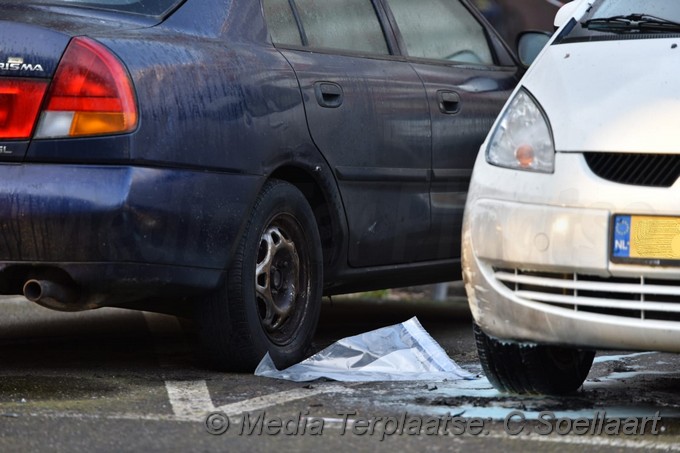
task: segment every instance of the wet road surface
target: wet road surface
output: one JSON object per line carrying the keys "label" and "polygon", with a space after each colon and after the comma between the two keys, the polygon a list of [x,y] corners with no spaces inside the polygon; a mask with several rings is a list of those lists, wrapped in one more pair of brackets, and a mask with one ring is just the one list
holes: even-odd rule
{"label": "wet road surface", "polygon": [[[325,302],[315,346],[323,348],[337,339],[405,321],[414,315],[459,365],[480,376],[469,381],[356,383],[318,382],[304,384],[261,378],[246,374],[217,373],[205,369],[196,356],[192,325],[164,315],[107,309],[75,314],[58,313],[28,303],[22,298],[1,298],[0,327],[0,451],[213,451],[330,450],[334,449],[430,451],[446,450],[523,451],[530,449],[563,451],[680,450],[680,356],[658,353],[610,352],[600,353],[582,390],[568,397],[558,398],[509,396],[497,393],[481,375],[470,326],[470,316],[462,299],[438,303],[418,301],[372,301],[340,299]],[[211,429],[222,430],[229,424],[226,434],[212,435],[206,427],[206,416],[214,411],[225,419],[212,419]],[[615,427],[616,420],[629,422]]]}

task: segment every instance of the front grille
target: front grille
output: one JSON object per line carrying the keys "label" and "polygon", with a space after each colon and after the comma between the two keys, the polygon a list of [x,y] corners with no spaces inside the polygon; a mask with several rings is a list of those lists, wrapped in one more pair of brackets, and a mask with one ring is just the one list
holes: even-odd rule
{"label": "front grille", "polygon": [[524,300],[566,308],[581,312],[588,312],[630,318],[653,320],[680,321],[680,283],[673,280],[649,279],[644,277],[634,278],[604,278],[575,274],[563,274],[502,269],[495,269],[495,278]]}
{"label": "front grille", "polygon": [[607,180],[623,184],[656,187],[671,187],[680,176],[680,155],[670,154],[637,154],[615,153],[590,153],[584,153],[587,164],[596,175]]}

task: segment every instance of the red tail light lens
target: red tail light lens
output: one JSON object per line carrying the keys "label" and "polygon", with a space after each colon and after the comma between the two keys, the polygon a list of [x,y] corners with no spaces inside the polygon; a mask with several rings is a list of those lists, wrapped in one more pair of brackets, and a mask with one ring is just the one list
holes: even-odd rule
{"label": "red tail light lens", "polygon": [[78,37],[72,40],[64,54],[53,79],[36,133],[34,138],[76,137],[130,132],[137,127],[137,109],[131,81],[126,70],[122,64],[106,47],[88,38]]}
{"label": "red tail light lens", "polygon": [[44,80],[1,78],[0,83],[0,140],[29,139],[37,118],[48,83]]}

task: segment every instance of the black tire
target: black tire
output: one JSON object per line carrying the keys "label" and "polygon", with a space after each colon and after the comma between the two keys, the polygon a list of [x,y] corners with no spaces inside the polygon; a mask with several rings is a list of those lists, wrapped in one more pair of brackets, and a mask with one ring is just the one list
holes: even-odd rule
{"label": "black tire", "polygon": [[488,379],[497,390],[510,393],[559,395],[571,393],[579,389],[585,380],[590,369],[595,355],[594,351],[546,345],[522,344],[499,341],[487,335],[475,323],[473,327],[480,362]]}
{"label": "black tire", "polygon": [[268,351],[279,370],[303,360],[310,351],[320,312],[323,274],[322,254],[318,229],[312,210],[304,196],[295,186],[281,180],[271,180],[265,184],[256,201],[238,247],[233,257],[225,284],[206,298],[197,315],[202,351],[211,366],[217,369],[235,371],[252,371]]}

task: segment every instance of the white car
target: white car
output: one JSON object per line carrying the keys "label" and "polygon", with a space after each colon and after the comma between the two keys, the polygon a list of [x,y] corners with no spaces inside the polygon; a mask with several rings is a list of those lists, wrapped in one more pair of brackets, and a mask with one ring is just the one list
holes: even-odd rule
{"label": "white car", "polygon": [[519,393],[567,393],[579,389],[586,377],[597,349],[680,351],[680,113],[680,2],[669,0],[642,2],[638,0],[580,0],[565,5],[556,16],[557,31],[537,57],[504,108],[481,149],[475,165],[465,211],[463,231],[463,272],[474,321],[479,357],[489,380],[500,390]]}

